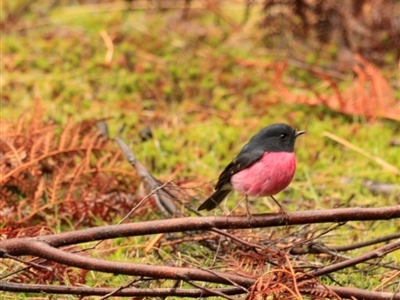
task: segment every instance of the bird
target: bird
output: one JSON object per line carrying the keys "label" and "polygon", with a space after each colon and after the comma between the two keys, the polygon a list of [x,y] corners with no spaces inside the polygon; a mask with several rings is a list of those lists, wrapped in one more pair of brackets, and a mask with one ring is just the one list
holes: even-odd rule
{"label": "bird", "polygon": [[294,147],[297,137],[305,133],[305,131],[297,131],[287,124],[281,123],[274,123],[262,129],[250,139],[248,143],[244,145],[239,153],[226,167],[219,177],[213,194],[199,206],[198,211],[205,210],[209,211],[217,207],[231,191],[235,190],[246,196],[246,204],[247,214],[250,215],[248,205],[248,196],[254,196],[259,197],[270,196],[280,208],[280,210],[284,212],[282,207],[273,196],[286,188],[290,183],[294,176],[296,168],[296,158],[294,152]]}

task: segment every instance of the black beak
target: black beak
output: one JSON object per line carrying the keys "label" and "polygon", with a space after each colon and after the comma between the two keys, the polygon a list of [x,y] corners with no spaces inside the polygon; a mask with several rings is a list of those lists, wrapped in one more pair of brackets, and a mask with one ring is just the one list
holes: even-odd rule
{"label": "black beak", "polygon": [[301,135],[307,132],[305,131],[296,131],[295,135],[295,139],[296,138]]}

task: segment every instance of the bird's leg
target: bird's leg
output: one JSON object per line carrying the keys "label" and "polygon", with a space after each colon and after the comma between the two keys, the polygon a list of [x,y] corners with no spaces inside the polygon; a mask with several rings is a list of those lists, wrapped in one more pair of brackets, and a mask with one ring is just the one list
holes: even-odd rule
{"label": "bird's leg", "polygon": [[280,213],[283,215],[284,219],[286,219],[287,221],[288,217],[287,212],[285,210],[275,198],[272,195],[270,196],[274,202],[278,205],[280,209],[279,212]]}
{"label": "bird's leg", "polygon": [[271,195],[272,196],[270,196],[275,203],[279,206],[280,210],[280,212],[285,212],[285,211],[278,201]]}
{"label": "bird's leg", "polygon": [[246,206],[246,211],[249,222],[250,225],[253,218],[252,214],[250,213],[249,200],[247,195],[245,196]]}
{"label": "bird's leg", "polygon": [[246,211],[248,216],[251,216],[249,208],[249,202],[248,204],[249,200],[248,202],[248,197],[246,194],[245,198],[246,206]]}

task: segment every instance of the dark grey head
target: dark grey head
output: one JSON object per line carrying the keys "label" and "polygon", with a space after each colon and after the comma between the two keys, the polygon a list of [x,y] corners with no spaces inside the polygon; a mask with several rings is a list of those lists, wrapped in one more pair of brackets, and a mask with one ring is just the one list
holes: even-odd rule
{"label": "dark grey head", "polygon": [[294,147],[295,141],[298,136],[305,133],[305,131],[297,131],[286,124],[281,123],[277,123],[268,126],[264,128],[250,139],[250,140],[243,148],[241,152],[247,152],[260,149],[266,152],[294,152]]}

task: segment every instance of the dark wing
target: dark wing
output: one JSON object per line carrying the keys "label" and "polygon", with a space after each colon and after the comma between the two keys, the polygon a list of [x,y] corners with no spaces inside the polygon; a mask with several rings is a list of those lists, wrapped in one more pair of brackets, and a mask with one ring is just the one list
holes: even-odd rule
{"label": "dark wing", "polygon": [[233,175],[250,166],[263,157],[264,151],[260,149],[260,150],[245,151],[247,147],[244,147],[242,151],[225,169],[220,175],[217,183],[214,190],[217,190],[224,186],[226,183],[230,183],[230,180]]}

